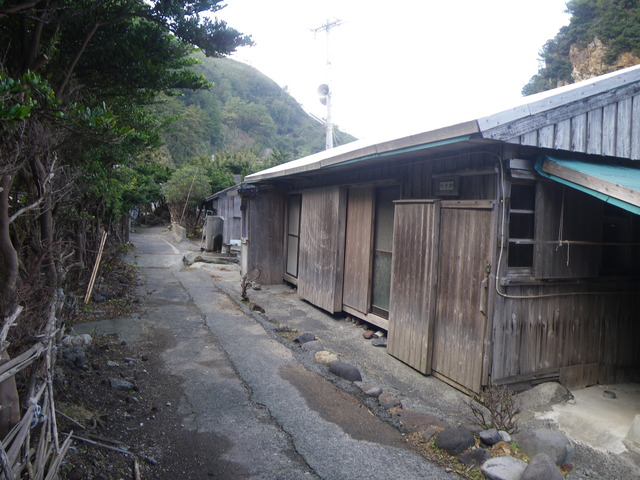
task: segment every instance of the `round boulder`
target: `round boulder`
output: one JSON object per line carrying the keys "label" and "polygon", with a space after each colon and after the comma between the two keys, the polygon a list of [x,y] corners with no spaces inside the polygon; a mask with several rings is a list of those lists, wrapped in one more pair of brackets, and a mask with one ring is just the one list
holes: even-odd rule
{"label": "round boulder", "polygon": [[337,361],[330,365],[330,372],[336,375],[352,382],[362,381],[362,377],[358,369],[352,365],[342,361]]}
{"label": "round boulder", "polygon": [[493,429],[483,430],[478,433],[480,440],[485,444],[491,446],[496,444],[502,440],[502,439],[497,429]]}
{"label": "round boulder", "polygon": [[492,480],[519,480],[527,465],[525,462],[516,458],[508,456],[503,456],[487,460],[481,467],[481,472],[488,478]]}
{"label": "round boulder", "polygon": [[551,480],[563,480],[563,475],[550,457],[543,453],[535,456],[529,463],[519,480],[536,480],[540,479]]}
{"label": "round boulder", "polygon": [[450,427],[441,432],[436,439],[435,446],[445,451],[451,455],[457,456],[464,452],[475,444],[475,439],[473,435],[470,431],[463,428],[456,428]]}
{"label": "round boulder", "polygon": [[560,465],[570,463],[575,453],[575,446],[569,438],[559,431],[546,429],[537,429],[522,432],[516,435],[515,439],[522,451],[530,457],[534,457],[540,453],[544,453],[548,455],[556,465]]}
{"label": "round boulder", "polygon": [[312,333],[304,333],[294,338],[294,342],[303,344],[309,342],[314,341],[316,338],[314,334]]}

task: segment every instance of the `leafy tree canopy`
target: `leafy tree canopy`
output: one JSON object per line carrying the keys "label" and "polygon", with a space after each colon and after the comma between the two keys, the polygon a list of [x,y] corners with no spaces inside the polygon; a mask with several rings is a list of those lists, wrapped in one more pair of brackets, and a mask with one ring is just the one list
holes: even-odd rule
{"label": "leafy tree canopy", "polygon": [[[0,2],[0,148],[0,317],[10,311],[18,298],[15,293],[26,273],[46,280],[42,287],[53,293],[67,270],[63,264],[69,249],[95,249],[93,232],[102,229],[110,230],[134,203],[161,195],[162,175],[148,170],[142,159],[152,158],[161,143],[160,130],[165,120],[148,107],[160,93],[171,94],[177,89],[203,89],[211,84],[202,74],[193,71],[196,47],[205,55],[219,57],[229,54],[242,45],[251,45],[251,39],[210,16],[224,6],[221,0],[5,0]],[[77,231],[86,232],[87,240],[77,243]],[[81,252],[74,256],[76,265],[83,260]]]}

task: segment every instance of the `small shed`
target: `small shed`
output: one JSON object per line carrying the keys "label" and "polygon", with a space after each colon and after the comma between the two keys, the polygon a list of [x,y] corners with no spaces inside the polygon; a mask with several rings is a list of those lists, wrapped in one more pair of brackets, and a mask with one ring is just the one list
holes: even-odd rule
{"label": "small shed", "polygon": [[238,192],[242,188],[242,184],[237,184],[209,196],[204,199],[204,210],[209,214],[215,215],[223,218],[224,222],[223,227],[223,236],[222,243],[226,245],[233,244],[240,245],[241,233],[241,198]]}
{"label": "small shed", "polygon": [[634,67],[526,98],[512,109],[463,123],[380,142],[355,142],[249,175],[245,180],[255,188],[246,200],[246,269],[260,269],[262,284],[288,282],[297,285],[299,296],[329,312],[345,312],[388,331],[388,353],[420,372],[436,376],[465,391],[478,392],[489,384],[523,388],[554,379],[571,388],[595,384],[640,380],[640,157],[640,67]]}

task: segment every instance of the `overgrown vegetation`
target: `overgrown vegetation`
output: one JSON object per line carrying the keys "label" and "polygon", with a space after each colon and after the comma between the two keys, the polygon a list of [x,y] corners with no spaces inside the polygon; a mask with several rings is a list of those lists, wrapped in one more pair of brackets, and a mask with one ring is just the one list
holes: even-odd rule
{"label": "overgrown vegetation", "polygon": [[[158,106],[158,110],[175,116],[180,120],[171,124],[163,137],[166,142],[171,161],[178,167],[198,156],[237,157],[245,164],[248,159],[251,163],[249,172],[321,151],[324,147],[324,126],[305,112],[295,99],[273,81],[252,67],[226,58],[205,58],[201,55],[196,56],[202,62],[193,68],[213,84],[212,88],[198,91],[182,90],[180,97],[171,97]],[[336,130],[337,144],[347,143],[356,140],[351,135]]]}
{"label": "overgrown vegetation", "polygon": [[[221,0],[190,2],[175,0],[60,0],[0,1],[0,227],[0,317],[4,320],[19,312],[18,327],[8,330],[7,344],[2,343],[3,362],[41,343],[52,345],[65,300],[68,305],[74,289],[86,282],[104,230],[115,244],[127,242],[129,210],[140,203],[161,203],[160,184],[168,179],[168,170],[154,163],[165,120],[150,108],[157,96],[181,89],[207,89],[211,83],[193,70],[196,45],[207,56],[222,56],[251,43],[251,38],[203,14],[221,9]],[[35,387],[51,384],[51,347],[31,368],[28,388],[13,408],[0,409],[0,439],[15,422],[15,413],[24,412]],[[55,464],[43,459],[35,469],[41,478],[54,476]],[[18,394],[11,378],[0,385],[0,397],[9,398]],[[32,455],[27,436],[25,453],[15,471],[25,479],[27,463],[23,460]],[[44,402],[53,406],[53,399],[48,393]],[[43,439],[52,432],[43,430]]]}
{"label": "overgrown vegetation", "polygon": [[559,33],[545,44],[540,53],[541,66],[538,72],[523,89],[523,94],[528,95],[554,88],[560,85],[574,82],[569,54],[572,44],[583,48],[598,38],[606,49],[604,61],[614,69],[613,65],[623,52],[640,56],[640,0],[569,0],[567,4],[567,10],[571,15],[570,25],[560,29]]}
{"label": "overgrown vegetation", "polygon": [[520,412],[520,405],[519,400],[515,392],[503,386],[489,386],[480,394],[476,394],[466,402],[471,414],[471,420],[477,425],[485,429],[493,428],[505,431],[511,434],[517,432],[518,428],[517,416]]}

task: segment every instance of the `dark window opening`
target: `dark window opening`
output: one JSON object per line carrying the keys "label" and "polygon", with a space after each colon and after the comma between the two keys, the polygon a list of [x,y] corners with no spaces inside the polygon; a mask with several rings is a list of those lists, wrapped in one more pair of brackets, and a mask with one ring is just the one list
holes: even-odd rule
{"label": "dark window opening", "polygon": [[606,204],[604,208],[604,216],[602,228],[602,238],[603,242],[600,272],[603,276],[623,275],[638,274],[638,257],[635,253],[640,249],[637,245],[640,241],[638,216],[614,206]]}
{"label": "dark window opening", "polygon": [[508,267],[533,267],[535,228],[535,184],[511,184],[511,194],[509,206],[509,230]]}

